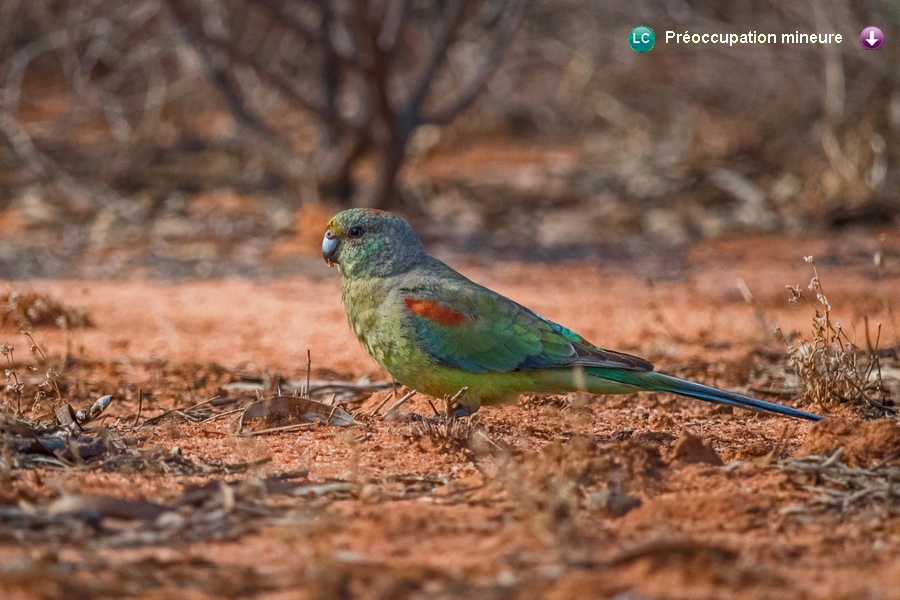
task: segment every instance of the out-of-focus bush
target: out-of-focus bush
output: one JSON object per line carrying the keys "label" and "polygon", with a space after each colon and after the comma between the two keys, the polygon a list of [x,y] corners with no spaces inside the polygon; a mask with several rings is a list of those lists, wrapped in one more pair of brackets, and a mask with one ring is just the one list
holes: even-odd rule
{"label": "out-of-focus bush", "polygon": [[[257,199],[273,208],[248,225],[227,228],[230,236],[289,230],[291,208],[308,201],[368,203],[425,216],[436,232],[466,234],[489,230],[496,245],[531,239],[546,245],[622,240],[636,235],[671,244],[729,232],[793,230],[857,223],[886,226],[897,219],[900,101],[895,82],[899,57],[889,44],[877,52],[862,50],[857,37],[864,25],[879,24],[890,41],[900,33],[893,4],[873,1],[819,2],[814,0],[594,2],[587,0],[429,2],[374,0],[58,0],[5,0],[0,9],[0,205],[17,208],[28,228],[72,224],[90,242],[147,236],[146,223],[190,213],[194,195],[214,189]],[[841,33],[842,44],[707,45],[666,43],[666,33]],[[629,29],[643,22],[656,30],[658,47],[643,55],[626,44]]]}

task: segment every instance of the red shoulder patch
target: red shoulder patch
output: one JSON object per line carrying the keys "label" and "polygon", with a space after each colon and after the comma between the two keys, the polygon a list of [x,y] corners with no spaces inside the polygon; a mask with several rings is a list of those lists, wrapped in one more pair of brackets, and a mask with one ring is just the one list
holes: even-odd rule
{"label": "red shoulder patch", "polygon": [[462,313],[456,311],[434,300],[420,299],[408,296],[405,300],[405,305],[410,312],[415,315],[421,316],[442,325],[449,326],[457,326],[465,322],[466,316]]}

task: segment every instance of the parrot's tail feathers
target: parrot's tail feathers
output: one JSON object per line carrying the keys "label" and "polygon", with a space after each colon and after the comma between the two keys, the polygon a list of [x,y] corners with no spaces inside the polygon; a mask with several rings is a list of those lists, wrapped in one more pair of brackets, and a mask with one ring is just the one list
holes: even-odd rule
{"label": "parrot's tail feathers", "polygon": [[[631,372],[621,372],[628,381],[623,381],[618,378],[616,380],[643,388],[648,390],[668,392],[717,404],[782,415],[812,421],[822,421],[822,416],[774,403],[764,401],[747,396],[684,380],[655,371],[639,372]],[[601,377],[608,376],[604,373]]]}

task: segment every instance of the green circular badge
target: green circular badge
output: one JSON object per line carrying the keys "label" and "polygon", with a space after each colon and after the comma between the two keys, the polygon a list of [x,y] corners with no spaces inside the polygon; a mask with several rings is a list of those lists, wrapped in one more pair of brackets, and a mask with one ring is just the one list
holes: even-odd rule
{"label": "green circular badge", "polygon": [[653,48],[655,44],[655,34],[651,28],[642,25],[632,29],[629,34],[629,44],[634,51],[638,52],[647,52]]}

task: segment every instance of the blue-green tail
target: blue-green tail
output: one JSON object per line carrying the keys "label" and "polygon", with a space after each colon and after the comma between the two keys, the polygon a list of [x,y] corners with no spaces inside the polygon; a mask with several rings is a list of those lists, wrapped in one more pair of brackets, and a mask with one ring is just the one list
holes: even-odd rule
{"label": "blue-green tail", "polygon": [[[782,415],[812,421],[822,420],[822,416],[792,408],[681,379],[654,371],[633,371],[621,369],[589,368],[585,370],[588,376],[609,380],[652,391],[664,391],[717,404]],[[588,381],[588,392],[592,386]]]}

